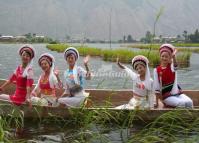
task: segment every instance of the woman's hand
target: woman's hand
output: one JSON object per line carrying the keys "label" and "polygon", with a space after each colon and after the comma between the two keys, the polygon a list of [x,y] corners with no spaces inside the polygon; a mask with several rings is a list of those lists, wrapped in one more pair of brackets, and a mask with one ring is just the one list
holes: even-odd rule
{"label": "woman's hand", "polygon": [[87,72],[86,75],[86,80],[90,80],[91,79],[91,75],[88,65],[89,59],[90,61],[90,56],[88,54],[84,59],[84,64]]}
{"label": "woman's hand", "polygon": [[174,67],[177,67],[178,66],[176,58],[177,49],[175,48],[173,53],[172,56]]}
{"label": "woman's hand", "polygon": [[121,69],[125,69],[125,68],[120,62],[118,57],[116,60],[117,64]]}
{"label": "woman's hand", "polygon": [[87,65],[90,59],[90,56],[88,55],[84,58],[83,62],[84,60],[84,65]]}
{"label": "woman's hand", "polygon": [[87,72],[89,72],[88,61],[89,63],[90,57],[88,54],[84,59],[84,65],[86,69]]}
{"label": "woman's hand", "polygon": [[175,58],[178,50],[175,48],[173,54],[172,53],[172,58]]}
{"label": "woman's hand", "polygon": [[59,72],[61,72],[57,69],[59,68],[55,68],[54,73],[57,78],[59,76]]}
{"label": "woman's hand", "polygon": [[0,94],[3,90],[3,89],[11,83],[9,79],[8,81],[7,81],[3,84],[0,86]]}

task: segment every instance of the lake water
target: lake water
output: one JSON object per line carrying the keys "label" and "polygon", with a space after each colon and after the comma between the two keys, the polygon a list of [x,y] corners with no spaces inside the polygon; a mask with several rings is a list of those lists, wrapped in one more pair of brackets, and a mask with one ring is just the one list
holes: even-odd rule
{"label": "lake water", "polygon": [[[89,81],[85,82],[85,87],[88,88],[94,88],[117,89],[131,89],[133,84],[131,80],[124,74],[122,73],[123,71],[119,69],[116,63],[110,62],[105,62],[99,58],[91,58],[89,65],[91,69],[95,76]],[[8,77],[20,63],[20,58],[17,52],[21,44],[0,44],[0,78],[8,78]],[[199,54],[192,54],[189,68],[181,69],[178,72],[178,81],[184,90],[185,89],[198,89],[199,87],[199,74],[198,76],[199,68]],[[63,73],[67,66],[66,62],[63,57],[63,53],[59,53],[47,50],[45,44],[34,44],[34,46],[36,50],[36,56],[34,60],[34,65],[35,81],[36,81],[41,73],[41,70],[37,63],[38,57],[43,53],[48,52],[54,55],[54,56],[56,60],[56,66],[60,71],[60,75],[61,79],[63,77]],[[109,48],[109,44],[86,44],[89,46],[94,47],[105,48]],[[112,49],[119,48],[121,48],[119,44],[112,44]],[[78,62],[78,65],[83,66],[83,59],[81,56]],[[130,68],[130,65],[126,65],[129,66]],[[153,70],[152,68],[151,71]]]}

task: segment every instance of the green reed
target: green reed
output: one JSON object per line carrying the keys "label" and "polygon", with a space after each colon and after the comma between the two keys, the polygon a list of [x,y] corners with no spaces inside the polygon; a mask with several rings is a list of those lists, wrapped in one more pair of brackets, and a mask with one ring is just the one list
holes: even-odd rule
{"label": "green reed", "polygon": [[160,142],[164,143],[169,142],[173,142],[179,140],[180,138],[184,138],[180,140],[185,140],[192,134],[194,130],[198,132],[199,131],[198,128],[198,119],[196,119],[192,118],[192,114],[189,110],[181,109],[177,109],[179,110],[170,111],[163,114],[152,122],[150,123],[146,126],[140,131],[136,134],[132,135],[131,140],[130,138],[129,142],[134,141],[139,143],[152,142]]}
{"label": "green reed", "polygon": [[[199,53],[199,44],[189,44],[191,45],[187,44],[172,44],[179,50],[177,51],[184,52],[188,52]],[[161,45],[162,44],[152,44],[154,45],[148,44],[131,44],[133,45],[129,45],[126,47],[138,49],[142,49],[149,50],[149,49],[154,50],[159,50],[159,49]],[[183,48],[183,47],[187,47],[188,48]],[[195,48],[190,48],[190,47],[194,47]]]}
{"label": "green reed", "polygon": [[[199,133],[199,119],[191,110],[179,109],[174,110],[170,111],[163,113],[157,118],[149,122],[141,116],[151,111],[147,110],[110,110],[111,105],[109,99],[107,99],[107,105],[103,106],[107,108],[101,108],[97,109],[95,105],[94,108],[87,108],[83,106],[80,108],[76,108],[66,109],[66,112],[69,111],[70,115],[67,119],[60,116],[56,116],[51,113],[48,114],[50,118],[41,118],[40,124],[53,124],[60,127],[64,131],[66,127],[70,126],[74,127],[74,132],[70,139],[71,141],[82,142],[88,142],[92,140],[101,140],[102,143],[111,141],[104,135],[114,128],[121,131],[121,137],[124,142],[136,142],[140,143],[151,142],[171,142],[179,140],[182,136],[184,139],[189,138],[192,133]],[[6,135],[6,131],[13,127],[22,127],[25,125],[21,122],[24,122],[24,116],[20,110],[15,107],[15,110],[10,110],[10,114],[6,117],[0,117],[0,137],[1,141],[9,141]],[[127,138],[123,138],[123,132],[133,128],[138,124],[145,125],[141,130],[134,132],[127,133]],[[37,112],[40,114],[40,108]],[[67,140],[68,135],[66,135]]]}
{"label": "green reed", "polygon": [[[159,54],[158,51],[154,51],[153,48],[156,45],[151,45],[152,47],[152,51],[150,51],[150,56],[148,57],[149,51],[147,50],[138,51],[134,51],[126,49],[118,49],[114,50],[106,49],[93,48],[89,47],[77,47],[78,51],[79,51],[80,55],[84,56],[88,55],[93,56],[97,56],[101,57],[104,61],[108,61],[115,62],[118,57],[122,63],[131,63],[132,58],[137,55],[143,55],[147,57],[149,58],[150,64],[150,65],[154,67],[158,65],[160,62]],[[188,67],[190,62],[190,60],[191,52],[187,51],[185,53],[185,51],[177,55],[177,60],[181,62],[179,62],[181,67]],[[47,48],[54,51],[62,52],[70,45],[60,44],[49,44],[51,45],[47,45]]]}
{"label": "green reed", "polygon": [[[24,115],[23,113],[18,107],[6,104],[1,104],[0,107],[0,115],[1,113],[0,118],[0,142],[13,142],[11,135],[9,132],[10,129],[12,128],[19,129],[24,127]],[[7,111],[6,115],[5,112],[5,111]]]}
{"label": "green reed", "polygon": [[[65,142],[84,142],[99,141],[103,143],[107,143],[111,141],[106,135],[112,130],[120,130],[120,137],[123,142],[153,143],[154,142],[176,142],[180,139],[182,142],[187,139],[190,143],[192,141],[190,138],[191,135],[198,135],[199,129],[199,119],[197,116],[197,111],[191,110],[182,109],[178,109],[171,111],[161,110],[163,111],[155,110],[157,111],[151,110],[114,110],[111,100],[115,93],[113,92],[108,95],[106,100],[100,105],[89,108],[85,107],[83,104],[81,108],[64,108],[65,112],[69,112],[69,116],[65,118],[61,116],[58,116],[50,112],[48,113],[48,117],[43,118],[42,116],[44,107],[34,106],[32,110],[38,116],[39,120],[35,120],[36,123],[40,125],[44,124],[49,125],[55,125],[59,127],[64,133],[69,126],[73,128],[72,134],[65,134],[64,137]],[[0,106],[0,112],[9,111],[9,114],[6,114],[6,116],[0,116],[0,141],[8,142],[13,139],[6,135],[10,128],[17,127],[19,128],[24,126],[24,115],[20,107],[3,105],[5,106]],[[150,116],[157,112],[161,113],[159,117],[154,119],[150,120],[145,119],[144,115]],[[142,125],[142,129],[137,129],[137,131],[129,131],[138,125]],[[127,134],[127,136],[123,136],[123,132]],[[197,140],[196,138],[193,140]]]}

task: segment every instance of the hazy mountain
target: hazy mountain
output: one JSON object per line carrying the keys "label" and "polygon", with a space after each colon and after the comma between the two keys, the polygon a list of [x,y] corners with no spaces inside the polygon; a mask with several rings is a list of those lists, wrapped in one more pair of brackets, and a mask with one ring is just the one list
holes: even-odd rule
{"label": "hazy mountain", "polygon": [[199,0],[0,0],[0,34],[15,35],[27,33],[29,32],[52,36],[58,38],[62,38],[68,35],[76,37],[80,37],[83,35],[90,38],[97,39],[108,39],[109,33],[110,17],[111,15],[112,35],[113,39],[121,39],[124,35],[131,34],[135,38],[139,38],[145,35],[146,30],[152,30],[154,21],[157,13],[162,6],[164,7],[164,13],[160,18],[157,25],[157,35],[166,35],[164,36],[181,34],[185,30],[192,32],[197,28],[199,28],[199,13],[198,15]]}

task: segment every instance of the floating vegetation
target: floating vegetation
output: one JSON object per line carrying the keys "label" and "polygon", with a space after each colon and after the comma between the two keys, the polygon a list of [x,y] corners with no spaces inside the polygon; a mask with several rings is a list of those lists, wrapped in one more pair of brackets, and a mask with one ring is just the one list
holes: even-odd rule
{"label": "floating vegetation", "polygon": [[[132,58],[137,55],[143,55],[147,57],[148,57],[151,66],[155,67],[156,66],[160,63],[160,60],[158,51],[154,51],[152,47],[152,52],[151,50],[150,52],[150,55],[148,55],[148,50],[136,51],[134,51],[126,49],[118,49],[114,50],[106,49],[93,48],[89,47],[84,47],[78,46],[80,47],[76,47],[81,55],[84,56],[86,55],[95,56],[101,57],[104,61],[108,61],[115,62],[118,56],[121,62],[126,63],[131,63]],[[185,52],[179,53],[177,56],[177,61],[181,61],[179,63],[180,67],[188,67],[190,64],[190,60],[191,52],[187,51]],[[65,49],[69,47],[69,45],[63,44],[49,44],[48,46],[47,44],[47,48],[53,51],[62,52],[64,52]],[[156,45],[151,46],[153,47],[154,46]]]}
{"label": "floating vegetation", "polygon": [[[176,44],[172,44],[177,47],[178,51],[183,52],[190,52],[199,53],[199,44],[182,44],[178,43]],[[145,50],[149,49],[154,50],[159,50],[159,49],[161,45],[159,44],[151,44],[153,45],[149,44],[131,44],[133,45],[129,45],[126,47],[140,49],[145,49]],[[189,48],[191,47],[196,47],[194,48]]]}

